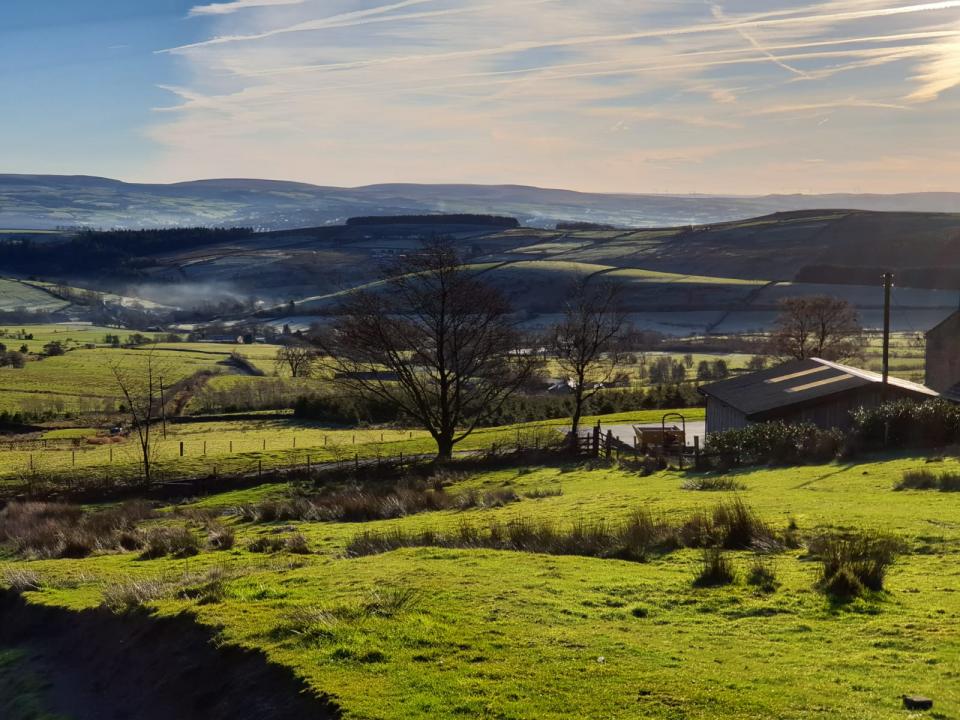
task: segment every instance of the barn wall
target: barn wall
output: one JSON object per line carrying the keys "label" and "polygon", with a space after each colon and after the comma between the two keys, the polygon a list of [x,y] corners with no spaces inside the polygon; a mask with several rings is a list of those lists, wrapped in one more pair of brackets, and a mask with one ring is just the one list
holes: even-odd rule
{"label": "barn wall", "polygon": [[926,362],[925,385],[940,392],[945,392],[960,382],[960,313],[956,313],[927,333],[926,350]]}
{"label": "barn wall", "polygon": [[[884,402],[885,397],[882,386],[876,385],[853,392],[830,397],[818,404],[794,410],[787,409],[785,412],[777,414],[776,419],[791,423],[808,422],[825,429],[833,428],[848,429],[852,426],[851,412],[859,408],[873,408]],[[886,400],[915,399],[914,395],[892,386],[887,389]]]}
{"label": "barn wall", "polygon": [[706,410],[706,425],[705,430],[707,434],[745,427],[750,423],[743,413],[713,397],[708,396]]}

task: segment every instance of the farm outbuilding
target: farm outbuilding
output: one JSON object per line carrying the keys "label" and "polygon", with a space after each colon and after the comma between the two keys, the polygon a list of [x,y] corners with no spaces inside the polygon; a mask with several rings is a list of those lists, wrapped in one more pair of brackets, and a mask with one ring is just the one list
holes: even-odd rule
{"label": "farm outbuilding", "polygon": [[702,386],[699,390],[707,398],[706,434],[740,428],[753,423],[779,420],[787,422],[810,422],[822,428],[847,428],[851,422],[851,411],[861,407],[873,407],[886,400],[909,399],[920,401],[939,397],[939,393],[922,385],[891,377],[885,387],[880,374],[816,358],[792,361],[770,369],[743,375]]}
{"label": "farm outbuilding", "polygon": [[926,385],[952,398],[960,397],[960,311],[952,314],[926,333],[925,378]]}

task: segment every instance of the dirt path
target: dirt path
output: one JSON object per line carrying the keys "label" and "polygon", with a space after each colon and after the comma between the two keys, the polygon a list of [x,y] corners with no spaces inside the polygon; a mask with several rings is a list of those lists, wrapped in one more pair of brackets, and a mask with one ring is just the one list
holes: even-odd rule
{"label": "dirt path", "polygon": [[[144,615],[116,616],[102,609],[77,612],[29,605],[9,592],[0,594],[0,646],[21,650],[25,655],[25,667],[45,681],[41,699],[46,711],[73,720],[265,720],[325,720],[342,717],[339,708],[330,698],[317,696],[287,669],[269,663],[261,653],[225,646],[215,647],[210,632],[186,616],[158,619]],[[14,700],[0,697],[0,709]]]}

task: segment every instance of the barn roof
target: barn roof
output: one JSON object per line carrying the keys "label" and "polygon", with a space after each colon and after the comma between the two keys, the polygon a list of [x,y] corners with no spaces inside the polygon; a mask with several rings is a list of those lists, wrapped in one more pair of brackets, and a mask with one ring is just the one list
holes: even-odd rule
{"label": "barn roof", "polygon": [[[743,413],[749,418],[783,408],[814,403],[833,396],[871,386],[882,384],[882,376],[878,373],[859,369],[817,358],[810,358],[805,360],[791,361],[770,369],[743,375],[705,385],[699,389],[702,394],[713,397]],[[889,386],[897,390],[899,395],[929,398],[939,397],[938,393],[924,386],[897,378],[889,377]]]}

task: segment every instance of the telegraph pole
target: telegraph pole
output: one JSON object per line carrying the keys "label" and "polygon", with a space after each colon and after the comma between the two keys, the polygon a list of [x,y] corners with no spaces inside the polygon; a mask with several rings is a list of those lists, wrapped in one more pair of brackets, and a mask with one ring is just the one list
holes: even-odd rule
{"label": "telegraph pole", "polygon": [[883,275],[884,285],[884,302],[882,366],[882,381],[885,392],[888,385],[889,377],[889,356],[890,334],[890,322],[891,290],[893,285],[894,277],[892,273],[888,272]]}
{"label": "telegraph pole", "polygon": [[160,405],[162,424],[162,433],[163,439],[167,439],[166,424],[165,404],[163,380],[162,375],[159,379],[160,389]]}

